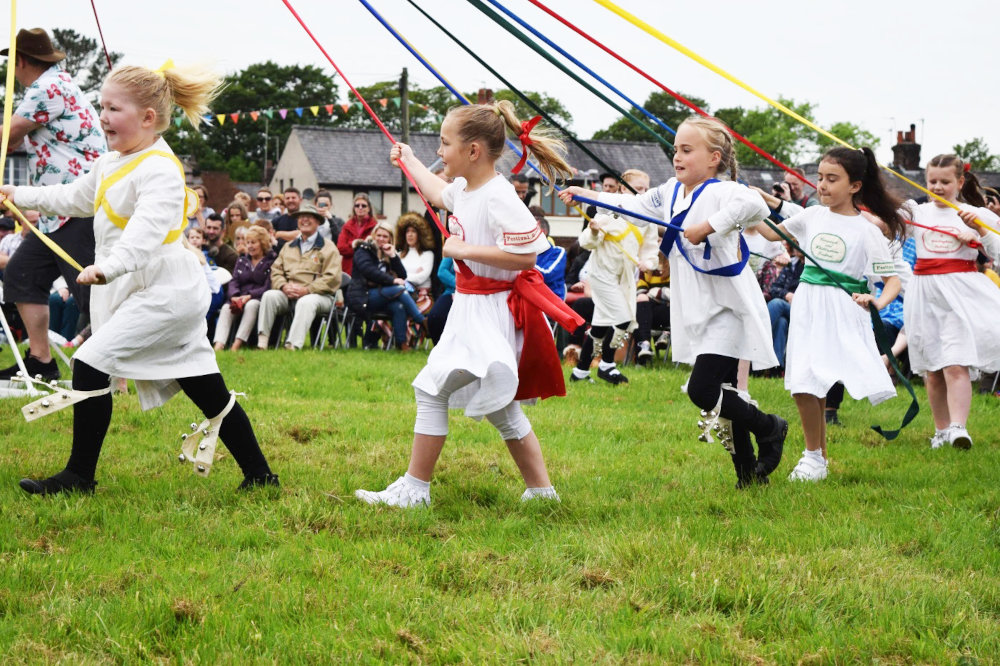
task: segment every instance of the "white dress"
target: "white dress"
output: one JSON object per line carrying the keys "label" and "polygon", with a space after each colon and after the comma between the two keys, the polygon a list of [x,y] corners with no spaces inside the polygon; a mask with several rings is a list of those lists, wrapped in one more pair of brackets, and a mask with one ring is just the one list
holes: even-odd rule
{"label": "white dress", "polygon": [[[786,357],[785,387],[794,395],[800,393],[824,397],[835,383],[841,382],[854,399],[868,398],[874,405],[897,395],[876,345],[869,309],[860,307],[839,287],[810,284],[802,281],[796,291],[791,306]],[[813,206],[783,222],[788,233],[796,238],[799,245],[825,268],[859,280],[865,277],[879,278],[897,274],[888,241],[877,227],[860,215],[846,216],[833,213],[824,206]]]}
{"label": "white dress", "polygon": [[580,247],[590,251],[588,278],[594,303],[594,309],[591,324],[597,326],[613,326],[628,322],[627,330],[636,329],[636,296],[637,268],[652,269],[656,267],[659,242],[655,227],[648,225],[641,229],[631,224],[622,217],[600,214],[593,218],[604,226],[596,235],[587,227],[579,236]]}
{"label": "white dress", "polygon": [[[430,353],[427,364],[413,381],[412,386],[435,396],[453,371],[466,370],[478,379],[451,394],[449,403],[450,408],[464,408],[466,415],[478,419],[505,407],[513,401],[518,387],[518,364],[523,336],[516,328],[507,302],[509,291],[485,295],[456,293],[440,340]],[[466,179],[458,178],[444,189],[442,197],[446,209],[453,211],[448,218],[448,231],[471,245],[495,246],[514,254],[541,253],[550,246],[533,216],[516,194],[511,184],[502,175],[498,175],[474,191],[466,191]],[[467,265],[476,276],[512,282],[520,271],[502,269],[468,260]]]}
{"label": "white dress", "polygon": [[[708,275],[695,271],[680,254],[675,244],[669,255],[671,283],[671,328],[673,361],[692,364],[700,354],[713,354],[751,361],[754,369],[765,369],[779,364],[773,349],[770,320],[763,295],[753,272],[746,265],[739,275],[732,277]],[[673,206],[673,216],[690,207],[685,228],[707,220],[715,231],[707,237],[712,247],[711,259],[703,260],[704,244],[693,246],[679,232],[677,242],[683,244],[688,256],[703,269],[711,269],[739,262],[739,229],[754,225],[770,213],[758,193],[736,183],[723,181],[707,185],[693,206],[682,185]],[[640,196],[601,193],[598,200],[669,222],[672,196],[678,181],[674,178]],[[646,226],[647,222],[633,218],[635,225]]]}
{"label": "white dress", "polygon": [[[107,190],[106,198],[114,211],[129,220],[124,230],[112,223],[103,208],[94,213],[94,200],[102,178],[140,157],[141,153],[123,156],[114,151],[99,158],[90,172],[70,184],[41,187],[18,187],[14,199],[21,207],[79,217],[94,216],[95,262],[107,278],[107,284],[92,286],[90,307],[93,335],[79,349],[74,357],[109,375],[134,379],[143,410],[164,404],[180,388],[175,379],[219,373],[216,357],[207,338],[206,315],[211,298],[203,271],[195,255],[183,247],[180,237],[164,245],[167,235],[187,221],[184,215],[184,180],[178,165],[164,156],[147,157],[136,169]],[[162,137],[146,151],[172,152]]]}
{"label": "white dress", "polygon": [[[904,317],[909,347],[910,364],[914,372],[922,373],[956,365],[991,372],[1000,371],[1000,290],[983,274],[976,272],[959,272],[933,275],[914,275],[904,302]],[[949,235],[910,225],[910,234],[915,238],[918,262],[922,259],[952,259],[975,260],[979,252]],[[923,225],[961,232],[970,230],[952,208],[939,207],[934,202],[917,205],[911,202],[913,221]],[[961,209],[974,211],[980,220],[997,228],[1000,218],[987,209],[959,203]],[[1000,237],[988,231],[980,240],[991,257],[1000,258]]]}

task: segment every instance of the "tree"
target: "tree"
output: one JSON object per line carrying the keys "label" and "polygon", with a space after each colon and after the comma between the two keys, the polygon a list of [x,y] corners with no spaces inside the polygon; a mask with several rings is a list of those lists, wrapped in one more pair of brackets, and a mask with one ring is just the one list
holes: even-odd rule
{"label": "tree", "polygon": [[[806,146],[811,143],[814,131],[787,115],[772,107],[745,109],[740,106],[718,110],[715,115],[752,143],[760,147],[785,164],[793,164],[799,162],[807,150]],[[738,141],[736,145],[738,162],[750,166],[761,166],[770,165],[769,161]],[[779,99],[781,103],[805,118],[812,120],[812,112],[814,105],[807,103],[796,104],[793,100]]]}
{"label": "tree", "polygon": [[[81,34],[71,29],[56,28],[52,30],[55,46],[66,53],[66,58],[61,64],[64,69],[74,76],[76,82],[91,101],[95,100],[98,92],[109,71],[107,60],[104,50],[97,40]],[[119,62],[124,54],[117,52],[108,52],[113,66]]]}
{"label": "tree", "polygon": [[[827,128],[830,133],[857,148],[868,147],[874,151],[880,143],[879,139],[872,133],[851,122],[838,122]],[[828,150],[839,144],[828,138],[817,133],[815,140],[817,151],[817,159]]]}
{"label": "tree", "polygon": [[[642,106],[648,111],[675,130],[683,120],[694,114],[692,110],[664,92],[653,92]],[[592,138],[597,139],[628,141],[651,141],[650,134],[627,118],[621,117],[608,127],[595,133]],[[697,106],[707,110],[707,103],[703,100],[694,96],[682,95]],[[672,143],[673,135],[654,124],[646,123],[651,125],[660,135]]]}
{"label": "tree", "polygon": [[996,171],[1000,170],[1000,155],[990,154],[988,146],[983,138],[979,137],[963,144],[957,144],[953,146],[953,152],[970,164],[972,169],[980,171]]}
{"label": "tree", "polygon": [[[213,104],[213,113],[246,112],[256,110],[269,110],[271,117],[263,113],[256,122],[245,116],[234,122],[227,118],[220,125],[213,116],[211,124],[194,129],[185,123],[178,127],[174,125],[163,135],[177,153],[193,155],[201,170],[225,170],[236,181],[258,181],[262,179],[266,137],[272,149],[276,138],[281,147],[286,142],[293,125],[329,124],[329,117],[312,115],[307,107],[331,103],[337,96],[337,83],[319,67],[308,65],[280,66],[270,61],[250,65],[241,71],[226,77],[226,85]],[[290,109],[285,121],[273,109]],[[299,118],[294,109],[298,107],[307,109]]]}

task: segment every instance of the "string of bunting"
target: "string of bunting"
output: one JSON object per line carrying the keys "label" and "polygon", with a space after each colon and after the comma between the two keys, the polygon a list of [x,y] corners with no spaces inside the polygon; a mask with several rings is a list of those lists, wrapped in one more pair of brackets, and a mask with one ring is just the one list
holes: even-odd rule
{"label": "string of bunting", "polygon": [[[258,122],[262,116],[272,120],[276,116],[283,120],[291,114],[300,118],[308,113],[317,118],[323,111],[327,116],[348,115],[353,111],[360,111],[364,107],[358,102],[352,103],[330,103],[319,105],[310,105],[298,107],[260,109],[249,111],[241,111],[207,114],[202,118],[208,123],[215,123],[222,127],[227,121],[235,125],[242,119],[248,118],[254,122]],[[401,96],[380,98],[376,100],[384,110],[391,104],[397,108],[401,107]],[[427,111],[433,119],[443,120],[443,117],[434,108],[424,104],[415,103],[411,101],[408,105]],[[173,120],[175,125],[180,127],[184,119],[183,115],[178,115]]]}

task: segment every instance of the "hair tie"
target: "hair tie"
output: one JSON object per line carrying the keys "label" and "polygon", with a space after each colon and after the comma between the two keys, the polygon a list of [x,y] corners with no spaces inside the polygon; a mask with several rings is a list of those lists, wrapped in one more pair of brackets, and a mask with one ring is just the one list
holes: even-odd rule
{"label": "hair tie", "polygon": [[963,172],[966,173],[970,172],[971,168],[971,163],[967,162],[965,162],[963,166]]}
{"label": "hair tie", "polygon": [[164,73],[168,70],[174,69],[175,67],[174,61],[172,59],[168,59],[160,66],[153,72],[162,78],[166,78]]}
{"label": "hair tie", "polygon": [[520,159],[511,172],[515,174],[520,172],[526,163],[528,156],[528,146],[532,145],[533,141],[530,136],[530,132],[541,119],[541,115],[537,115],[527,121],[522,122],[521,127],[521,133],[517,136],[522,145],[522,154]]}

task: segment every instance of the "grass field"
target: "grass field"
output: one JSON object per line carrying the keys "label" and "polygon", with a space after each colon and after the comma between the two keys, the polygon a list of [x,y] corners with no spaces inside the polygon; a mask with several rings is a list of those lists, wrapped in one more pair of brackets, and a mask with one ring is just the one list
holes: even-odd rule
{"label": "grass field", "polygon": [[907,404],[902,397],[875,408],[848,399],[840,415],[846,427],[831,430],[831,478],[815,486],[785,481],[803,446],[795,408],[779,380],[750,380],[755,397],[793,422],[784,460],[768,486],[737,493],[731,464],[720,446],[696,442],[697,411],[679,391],[686,373],[671,367],[629,370],[628,387],[569,385],[569,396],[528,408],[563,503],[520,504],[523,485],[495,430],[454,414],[451,434],[432,486],[433,508],[407,512],[363,506],[351,496],[356,487],[383,487],[406,469],[414,409],[409,382],[423,364],[422,353],[306,351],[220,355],[230,387],[249,392],[243,402],[283,486],[278,493],[236,494],[241,474],[227,455],[206,480],[176,462],[182,430],[200,416],[183,396],[154,412],[141,413],[134,395],[119,396],[99,470],[96,496],[47,499],[27,496],[16,487],[20,476],[53,474],[66,462],[71,429],[70,411],[27,425],[18,412],[23,399],[0,400],[3,446],[0,453],[0,657],[4,663],[326,663],[363,662],[832,663],[995,663],[1000,648],[1000,399],[976,396],[969,428],[977,443],[970,452],[927,447],[932,428],[924,394],[919,418],[895,442],[885,442],[867,428],[872,422],[895,428]]}

